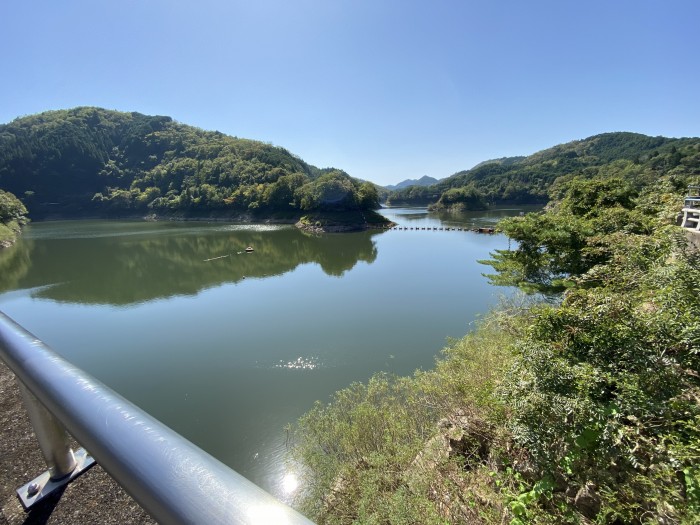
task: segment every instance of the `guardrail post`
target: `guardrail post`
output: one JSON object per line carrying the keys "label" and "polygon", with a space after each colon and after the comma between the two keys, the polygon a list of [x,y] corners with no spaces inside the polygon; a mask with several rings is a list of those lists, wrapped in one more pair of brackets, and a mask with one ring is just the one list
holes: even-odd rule
{"label": "guardrail post", "polygon": [[70,446],[68,435],[63,427],[23,384],[19,382],[21,395],[30,420],[49,470],[50,478],[54,480],[60,479],[71,473],[76,465],[75,457]]}
{"label": "guardrail post", "polygon": [[19,379],[17,379],[22,399],[48,468],[48,470],[33,480],[18,489],[17,493],[25,509],[29,508],[54,492],[87,470],[94,464],[94,460],[82,448],[75,452],[70,447],[69,436],[62,424],[50,413]]}

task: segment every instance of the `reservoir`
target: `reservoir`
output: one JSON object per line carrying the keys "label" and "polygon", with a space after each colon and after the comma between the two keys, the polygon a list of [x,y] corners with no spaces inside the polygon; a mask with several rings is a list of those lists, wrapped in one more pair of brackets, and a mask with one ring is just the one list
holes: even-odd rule
{"label": "reservoir", "polygon": [[31,223],[15,246],[0,251],[0,309],[73,363],[94,376],[208,452],[283,500],[290,487],[284,459],[287,443],[285,427],[311,408],[315,400],[327,401],[333,392],[382,371],[403,375],[431,367],[449,338],[459,338],[510,289],[491,287],[483,275],[492,269],[477,262],[494,250],[508,248],[507,237],[463,231],[435,231],[431,228],[493,227],[501,217],[518,214],[520,209],[496,210],[455,215],[436,215],[423,209],[387,208],[382,213],[406,229],[312,236],[289,226],[191,222],[71,221]]}

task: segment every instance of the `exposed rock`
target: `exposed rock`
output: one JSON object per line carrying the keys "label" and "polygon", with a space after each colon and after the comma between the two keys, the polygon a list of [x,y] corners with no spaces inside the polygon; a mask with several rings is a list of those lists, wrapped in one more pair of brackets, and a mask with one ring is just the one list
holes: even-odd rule
{"label": "exposed rock", "polygon": [[588,482],[578,490],[574,500],[574,504],[578,511],[589,519],[594,519],[600,511],[601,505],[601,499],[595,490],[595,484]]}
{"label": "exposed rock", "polygon": [[477,463],[485,461],[489,455],[491,442],[493,438],[492,429],[482,421],[472,419],[462,416],[456,416],[449,419],[445,418],[438,422],[438,433],[429,440],[421,452],[413,461],[412,468],[435,468],[445,460],[454,457],[460,457],[464,459],[464,469],[470,469]]}
{"label": "exposed rock", "polygon": [[689,245],[694,252],[700,253],[700,232],[686,230],[686,235]]}
{"label": "exposed rock", "polygon": [[321,222],[311,223],[307,223],[300,221],[295,224],[295,226],[303,231],[314,234],[333,233],[340,233],[358,231],[363,231],[369,228],[365,225],[342,225],[322,224]]}
{"label": "exposed rock", "polygon": [[[486,508],[499,505],[490,499],[489,489],[482,490],[478,487],[487,487],[491,480],[484,471],[480,471],[477,467],[490,461],[491,444],[494,438],[493,429],[483,420],[460,415],[440,420],[437,425],[437,432],[425,445],[405,473],[403,477],[409,489],[417,493],[427,493],[444,520],[450,523],[469,523],[476,521],[478,517],[469,502],[477,501]],[[452,457],[459,461],[451,461]],[[469,477],[474,475],[478,478]]]}

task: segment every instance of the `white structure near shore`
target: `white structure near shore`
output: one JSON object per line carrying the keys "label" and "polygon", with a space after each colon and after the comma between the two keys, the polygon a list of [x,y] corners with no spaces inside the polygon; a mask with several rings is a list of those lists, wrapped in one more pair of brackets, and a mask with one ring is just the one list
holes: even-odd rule
{"label": "white structure near shore", "polygon": [[688,194],[685,199],[683,209],[682,208],[683,216],[681,226],[687,229],[700,232],[700,186],[688,186]]}

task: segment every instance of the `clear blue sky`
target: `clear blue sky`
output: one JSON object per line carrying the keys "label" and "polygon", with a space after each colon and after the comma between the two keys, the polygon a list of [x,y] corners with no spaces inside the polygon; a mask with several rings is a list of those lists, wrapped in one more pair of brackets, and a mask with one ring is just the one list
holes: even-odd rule
{"label": "clear blue sky", "polygon": [[691,0],[275,0],[2,0],[0,7],[0,123],[41,111],[86,105],[170,116],[185,124],[281,145],[318,167],[336,166],[357,177],[385,184],[426,175],[441,178],[490,158],[529,154],[553,145],[608,131],[628,131],[667,136],[700,136],[700,0]]}

